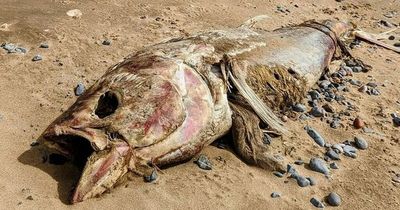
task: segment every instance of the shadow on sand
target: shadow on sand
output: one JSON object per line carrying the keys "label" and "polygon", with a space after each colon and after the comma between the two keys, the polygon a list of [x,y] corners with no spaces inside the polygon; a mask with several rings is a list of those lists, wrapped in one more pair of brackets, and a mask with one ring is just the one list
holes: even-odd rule
{"label": "shadow on sand", "polygon": [[80,171],[72,163],[68,162],[62,165],[57,165],[48,163],[48,161],[44,161],[46,156],[45,151],[41,146],[35,146],[21,154],[17,160],[23,164],[32,166],[37,168],[50,175],[54,179],[58,182],[58,189],[59,199],[65,204],[70,204],[70,197],[74,187],[78,180],[80,176]]}

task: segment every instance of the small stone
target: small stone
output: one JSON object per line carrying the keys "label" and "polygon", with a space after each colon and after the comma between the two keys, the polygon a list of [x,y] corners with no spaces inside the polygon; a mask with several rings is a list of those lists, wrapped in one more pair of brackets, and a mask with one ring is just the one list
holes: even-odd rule
{"label": "small stone", "polygon": [[368,82],[366,85],[370,87],[373,87],[374,88],[378,86],[376,83],[372,82]]}
{"label": "small stone", "polygon": [[361,137],[356,137],[354,139],[355,141],[355,145],[360,149],[364,150],[368,148],[368,142],[364,139]]}
{"label": "small stone", "polygon": [[327,156],[333,160],[340,160],[340,157],[338,153],[337,153],[332,149],[328,149],[328,151],[326,153]]}
{"label": "small stone", "polygon": [[387,38],[390,40],[394,40],[395,38],[395,36],[391,35]]}
{"label": "small stone", "polygon": [[27,51],[27,49],[23,47],[16,47],[15,50],[15,52],[24,53],[28,52]]}
{"label": "small stone", "polygon": [[330,124],[330,127],[336,129],[336,128],[340,127],[340,121],[338,119],[334,119]]}
{"label": "small stone", "polygon": [[25,199],[30,200],[34,200],[32,196],[30,195]]}
{"label": "small stone", "polygon": [[354,121],[353,124],[356,129],[359,129],[364,127],[365,125],[365,124],[361,118],[357,117]]}
{"label": "small stone", "polygon": [[319,100],[321,96],[320,95],[318,91],[314,90],[313,90],[309,92],[309,96],[310,95],[312,100]]}
{"label": "small stone", "polygon": [[319,107],[313,107],[310,112],[311,115],[315,117],[323,117],[325,112],[323,111],[325,110]]}
{"label": "small stone", "polygon": [[293,106],[293,110],[296,112],[305,112],[306,110],[306,106],[302,104],[298,103]]}
{"label": "small stone", "polygon": [[307,177],[308,181],[309,179],[310,185],[311,186],[312,186],[316,185],[316,182],[314,178],[312,177]]}
{"label": "small stone", "polygon": [[362,86],[359,88],[358,87],[358,91],[363,93],[367,92],[368,88],[368,87],[364,85]]}
{"label": "small stone", "polygon": [[313,197],[313,199],[312,197],[310,201],[315,207],[320,208],[324,208],[325,207],[323,203],[319,200]]}
{"label": "small stone", "polygon": [[328,80],[324,80],[319,83],[319,87],[323,89],[328,89],[328,88],[331,84],[332,83]]}
{"label": "small stone", "polygon": [[399,117],[394,113],[392,113],[391,116],[392,116],[392,120],[395,126],[400,126],[400,117]]}
{"label": "small stone", "polygon": [[105,39],[107,40],[103,40],[102,44],[105,45],[109,46],[110,44],[111,46],[111,40]]}
{"label": "small stone", "polygon": [[195,162],[201,169],[206,170],[211,170],[212,168],[212,167],[211,163],[206,155],[202,154],[201,154],[197,160]]}
{"label": "small stone", "polygon": [[320,146],[323,147],[325,145],[325,141],[324,139],[316,130],[309,126],[306,126],[305,129],[310,137]]}
{"label": "small stone", "polygon": [[333,162],[330,164],[330,168],[333,169],[339,169],[339,167],[336,162]]}
{"label": "small stone", "polygon": [[339,206],[341,204],[341,200],[340,196],[336,193],[335,192],[331,192],[328,196],[327,199],[328,203],[332,206]]}
{"label": "small stone", "polygon": [[85,91],[85,88],[83,84],[82,83],[78,83],[78,84],[75,88],[75,95],[78,96],[82,95]]}
{"label": "small stone", "polygon": [[303,165],[304,163],[304,161],[299,159],[300,160],[296,160],[295,159],[294,164],[299,165]]}
{"label": "small stone", "polygon": [[324,110],[330,113],[334,113],[335,111],[333,106],[329,104],[324,104],[322,107]]}
{"label": "small stone", "polygon": [[311,158],[309,164],[310,168],[314,171],[325,174],[325,175],[329,174],[329,170],[325,163],[325,161],[319,158]]}
{"label": "small stone", "polygon": [[305,121],[309,119],[310,119],[310,117],[303,113],[303,114],[300,115],[299,118],[301,121]]}
{"label": "small stone", "polygon": [[356,148],[353,147],[349,145],[346,145],[343,147],[344,155],[350,157],[355,158],[357,157],[356,152],[357,151]]}
{"label": "small stone", "polygon": [[45,49],[49,48],[49,45],[47,43],[41,43],[40,48],[47,48]]}
{"label": "small stone", "polygon": [[284,114],[281,118],[281,119],[283,122],[287,122],[288,121],[288,117],[285,115]]}
{"label": "small stone", "polygon": [[334,149],[336,153],[340,153],[338,154],[343,153],[343,147],[339,144],[334,144],[332,147],[332,149]]}
{"label": "small stone", "polygon": [[287,172],[288,174],[292,174],[296,172],[296,170],[292,165],[288,164],[287,167]]}
{"label": "small stone", "polygon": [[355,66],[352,68],[353,72],[362,72],[363,70],[364,69],[360,66]]}
{"label": "small stone", "polygon": [[153,170],[151,174],[146,176],[144,176],[145,183],[146,182],[152,182],[156,180],[158,176],[156,170]]}
{"label": "small stone", "polygon": [[297,179],[297,184],[301,187],[306,187],[310,185],[310,181],[306,178],[302,176],[297,176],[296,181]]}
{"label": "small stone", "polygon": [[357,80],[351,79],[349,81],[350,84],[358,86],[361,85],[361,82]]}
{"label": "small stone", "polygon": [[271,195],[272,198],[276,198],[281,197],[281,193],[277,192],[272,192]]}
{"label": "small stone", "polygon": [[36,62],[37,61],[41,61],[43,59],[41,55],[35,55],[32,59],[32,61]]}
{"label": "small stone", "polygon": [[74,18],[80,18],[82,16],[82,12],[78,9],[74,9],[67,11],[67,12],[66,14],[71,17]]}
{"label": "small stone", "polygon": [[280,172],[276,171],[274,171],[273,174],[278,177],[281,178],[285,175],[284,174]]}
{"label": "small stone", "polygon": [[2,48],[8,52],[9,53],[14,53],[15,51],[15,49],[17,46],[11,43],[4,43],[3,45],[2,43]]}

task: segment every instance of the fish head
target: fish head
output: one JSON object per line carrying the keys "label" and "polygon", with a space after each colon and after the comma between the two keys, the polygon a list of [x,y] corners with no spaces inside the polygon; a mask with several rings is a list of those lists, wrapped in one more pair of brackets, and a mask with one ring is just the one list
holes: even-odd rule
{"label": "fish head", "polygon": [[74,104],[51,124],[43,133],[41,141],[49,149],[70,159],[83,169],[82,174],[73,194],[72,204],[101,194],[115,185],[129,170],[129,164],[132,158],[135,148],[141,148],[155,143],[164,139],[181,125],[185,117],[185,113],[181,96],[174,82],[165,77],[153,74],[139,76],[135,74],[118,72],[113,74],[106,74],[82,95],[77,100]]}

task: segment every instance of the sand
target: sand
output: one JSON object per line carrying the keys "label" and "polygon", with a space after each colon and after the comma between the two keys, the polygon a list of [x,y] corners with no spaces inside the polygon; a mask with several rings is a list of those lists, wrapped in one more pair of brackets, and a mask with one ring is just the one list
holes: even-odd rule
{"label": "sand", "polygon": [[[0,191],[0,209],[201,209],[314,209],[310,202],[311,197],[322,199],[331,192],[337,192],[342,198],[342,205],[333,209],[400,209],[400,185],[392,180],[396,173],[400,173],[400,142],[399,128],[394,127],[389,114],[400,110],[400,91],[399,54],[365,43],[351,51],[374,68],[370,72],[354,74],[354,78],[366,83],[372,81],[385,86],[379,86],[382,95],[372,96],[357,91],[357,87],[349,86],[350,91],[344,95],[359,109],[342,121],[343,128],[333,129],[319,119],[302,122],[290,118],[286,125],[294,134],[272,142],[275,148],[280,150],[291,163],[299,157],[307,162],[311,157],[323,154],[323,150],[313,143],[302,128],[307,124],[316,128],[331,143],[339,143],[359,135],[368,140],[370,146],[368,150],[360,151],[356,159],[343,157],[338,163],[340,169],[333,171],[331,179],[327,179],[322,175],[311,171],[304,166],[295,166],[304,175],[314,177],[318,184],[312,187],[299,188],[294,180],[276,177],[269,171],[246,165],[230,150],[209,146],[202,152],[210,158],[214,166],[212,171],[201,171],[192,161],[164,170],[155,183],[144,183],[140,176],[100,197],[74,205],[68,205],[68,196],[78,175],[72,164],[56,165],[42,163],[42,153],[29,145],[37,139],[49,123],[70,106],[76,99],[73,90],[77,83],[82,82],[88,87],[110,66],[141,47],[175,37],[179,37],[205,30],[235,27],[252,16],[266,14],[272,17],[261,24],[263,28],[271,30],[285,25],[299,23],[309,19],[322,19],[335,18],[352,21],[365,30],[377,33],[390,29],[376,23],[383,19],[396,24],[400,23],[400,2],[395,0],[346,0],[339,2],[331,0],[298,1],[254,0],[250,1],[232,0],[168,1],[118,0],[77,1],[73,0],[0,0],[0,42],[11,42],[27,48],[27,54],[9,54],[0,48],[0,131],[1,135],[0,158],[1,162]],[[368,133],[353,128],[351,120],[359,115],[374,132]],[[81,18],[71,18],[65,13],[72,9],[79,9],[82,13]],[[273,191],[282,192],[282,198],[271,199],[270,195]],[[43,55],[43,60],[38,62],[30,61],[37,54]],[[113,41],[109,47],[100,44],[105,38]],[[398,11],[394,17],[388,18],[383,15],[391,11]],[[277,12],[277,5],[287,8],[290,12]],[[50,46],[47,50],[38,47],[44,41]],[[400,33],[396,33],[395,41],[399,41]],[[344,107],[333,103],[338,110]]]}

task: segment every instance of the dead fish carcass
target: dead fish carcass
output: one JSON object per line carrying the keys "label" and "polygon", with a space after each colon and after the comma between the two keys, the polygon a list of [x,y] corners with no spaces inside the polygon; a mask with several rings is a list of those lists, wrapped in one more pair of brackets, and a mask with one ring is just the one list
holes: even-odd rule
{"label": "dead fish carcass", "polygon": [[272,130],[283,133],[287,131],[276,114],[302,99],[305,93],[319,78],[330,61],[338,45],[337,38],[349,29],[344,22],[326,21],[320,24],[315,22],[283,28],[270,32],[258,30],[251,27],[253,19],[239,28],[223,31],[213,31],[182,39],[176,39],[144,48],[112,67],[65,112],[59,117],[44,131],[41,143],[51,150],[73,160],[84,169],[72,197],[73,203],[97,196],[111,188],[129,172],[148,176],[155,168],[188,161],[215,140],[231,131],[235,150],[247,163],[274,170],[283,170],[283,160],[269,152],[267,146],[262,141],[265,130]]}

